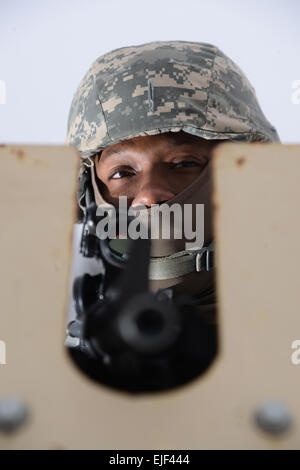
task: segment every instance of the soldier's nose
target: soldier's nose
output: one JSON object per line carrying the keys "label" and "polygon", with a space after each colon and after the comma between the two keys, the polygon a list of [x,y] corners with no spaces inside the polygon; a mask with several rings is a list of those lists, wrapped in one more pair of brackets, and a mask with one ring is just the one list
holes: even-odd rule
{"label": "soldier's nose", "polygon": [[167,189],[154,187],[152,188],[146,188],[141,190],[135,197],[132,202],[131,206],[139,206],[143,205],[144,206],[149,207],[154,204],[159,204],[167,201],[176,195],[173,192]]}

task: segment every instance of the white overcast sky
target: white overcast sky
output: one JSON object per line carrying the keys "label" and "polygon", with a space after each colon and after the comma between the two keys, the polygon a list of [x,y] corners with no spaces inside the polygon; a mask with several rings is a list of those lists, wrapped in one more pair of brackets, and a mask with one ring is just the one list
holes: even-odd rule
{"label": "white overcast sky", "polygon": [[[2,87],[2,100],[0,106],[0,143],[65,143],[68,112],[73,95],[81,79],[93,61],[100,55],[116,48],[158,40],[179,40],[208,42],[216,45],[242,68],[256,90],[260,104],[266,116],[276,128],[283,143],[300,143],[300,104],[292,104],[292,83],[300,79],[300,0],[80,0],[0,0],[0,83]],[[5,86],[6,103],[2,105],[3,97],[3,86]]]}

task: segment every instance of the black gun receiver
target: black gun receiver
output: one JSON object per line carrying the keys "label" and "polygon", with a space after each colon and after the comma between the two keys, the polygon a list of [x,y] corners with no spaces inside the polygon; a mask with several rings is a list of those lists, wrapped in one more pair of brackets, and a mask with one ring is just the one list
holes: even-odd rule
{"label": "black gun receiver", "polygon": [[[188,296],[175,297],[172,288],[160,289],[152,293],[148,289],[148,274],[150,255],[151,239],[130,240],[129,256],[121,255],[112,248],[109,238],[99,239],[96,234],[96,228],[100,218],[96,215],[97,207],[93,201],[86,211],[83,226],[80,250],[83,256],[97,258],[103,265],[103,273],[96,275],[85,274],[75,279],[73,286],[73,295],[77,318],[68,325],[68,335],[80,337],[79,347],[68,348],[72,358],[80,368],[93,379],[108,386],[130,392],[142,393],[166,390],[183,384],[199,376],[209,367],[217,352],[217,335],[216,326],[208,323],[201,314],[195,298]],[[118,218],[123,215],[117,213]]]}

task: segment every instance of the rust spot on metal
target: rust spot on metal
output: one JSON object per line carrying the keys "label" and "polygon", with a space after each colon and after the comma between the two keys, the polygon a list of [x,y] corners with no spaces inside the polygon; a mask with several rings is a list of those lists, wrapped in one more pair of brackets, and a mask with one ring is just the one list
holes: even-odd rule
{"label": "rust spot on metal", "polygon": [[239,157],[236,161],[237,166],[241,166],[245,164],[247,160],[246,159],[244,156],[240,156],[242,157]]}
{"label": "rust spot on metal", "polygon": [[22,160],[23,159],[25,155],[24,156],[24,151],[21,149],[12,149],[12,153],[16,155],[19,160]]}
{"label": "rust spot on metal", "polygon": [[20,149],[19,148],[16,152],[16,154],[19,159],[23,159],[24,155],[24,151]]}

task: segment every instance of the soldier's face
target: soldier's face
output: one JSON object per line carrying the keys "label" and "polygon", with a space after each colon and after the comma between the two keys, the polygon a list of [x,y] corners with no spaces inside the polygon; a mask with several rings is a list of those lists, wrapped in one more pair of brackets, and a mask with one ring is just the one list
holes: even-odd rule
{"label": "soldier's face", "polygon": [[99,188],[105,200],[111,204],[118,205],[118,196],[126,196],[132,206],[149,206],[166,201],[175,196],[196,179],[203,170],[211,155],[212,149],[219,141],[211,141],[182,132],[170,132],[158,135],[137,137],[107,147],[102,151],[101,156],[95,156],[95,165]]}

